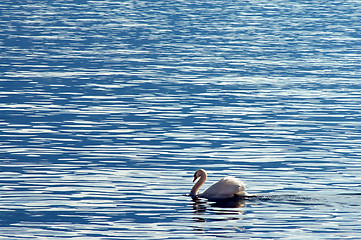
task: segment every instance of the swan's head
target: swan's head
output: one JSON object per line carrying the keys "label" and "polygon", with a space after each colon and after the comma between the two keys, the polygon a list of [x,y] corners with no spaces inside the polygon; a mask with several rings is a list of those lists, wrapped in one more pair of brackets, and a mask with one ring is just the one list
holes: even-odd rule
{"label": "swan's head", "polygon": [[206,179],[207,175],[207,174],[205,170],[201,169],[197,170],[194,174],[194,177],[193,182],[194,182],[200,177],[205,177]]}

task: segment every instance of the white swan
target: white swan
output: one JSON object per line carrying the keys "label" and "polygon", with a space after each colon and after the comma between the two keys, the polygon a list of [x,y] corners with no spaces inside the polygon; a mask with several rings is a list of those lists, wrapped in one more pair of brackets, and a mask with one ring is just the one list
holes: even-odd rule
{"label": "white swan", "polygon": [[258,195],[250,195],[246,192],[246,188],[243,182],[236,178],[231,176],[227,176],[223,178],[216,183],[211,186],[205,191],[201,194],[197,195],[199,189],[203,185],[207,178],[207,174],[205,170],[200,169],[195,172],[193,182],[200,178],[194,185],[190,192],[190,196],[195,197],[203,197],[212,200],[218,200],[231,198],[236,197],[255,197]]}

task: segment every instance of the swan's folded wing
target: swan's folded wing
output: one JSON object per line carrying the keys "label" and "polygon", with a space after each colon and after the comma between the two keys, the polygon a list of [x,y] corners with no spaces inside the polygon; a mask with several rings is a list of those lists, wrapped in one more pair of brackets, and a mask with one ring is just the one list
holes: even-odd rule
{"label": "swan's folded wing", "polygon": [[209,199],[222,199],[234,197],[235,195],[239,195],[242,196],[246,194],[245,190],[246,190],[245,186],[242,181],[239,180],[233,177],[228,176],[223,178],[219,181],[210,187],[200,195]]}

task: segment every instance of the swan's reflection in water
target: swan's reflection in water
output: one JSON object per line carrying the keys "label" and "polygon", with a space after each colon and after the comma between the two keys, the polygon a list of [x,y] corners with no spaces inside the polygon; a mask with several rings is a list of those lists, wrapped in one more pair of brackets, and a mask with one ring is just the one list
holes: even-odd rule
{"label": "swan's reflection in water", "polygon": [[212,203],[210,205],[214,207],[227,208],[244,208],[246,204],[246,200],[244,199],[233,199],[229,200],[223,200]]}
{"label": "swan's reflection in water", "polygon": [[246,203],[246,199],[235,199],[225,200],[214,202],[210,202],[205,199],[194,198],[189,206],[192,206],[194,213],[193,218],[194,224],[192,227],[195,232],[202,234],[210,235],[218,237],[229,237],[233,235],[238,236],[242,232],[244,232],[242,225],[239,221],[243,219],[243,214],[245,209]]}
{"label": "swan's reflection in water", "polygon": [[221,221],[230,220],[241,219],[244,212],[244,208],[246,204],[246,200],[237,198],[238,199],[232,199],[222,200],[214,202],[208,202],[207,200],[198,198],[194,198],[192,201],[192,207],[196,216],[192,218],[197,222],[216,221]]}

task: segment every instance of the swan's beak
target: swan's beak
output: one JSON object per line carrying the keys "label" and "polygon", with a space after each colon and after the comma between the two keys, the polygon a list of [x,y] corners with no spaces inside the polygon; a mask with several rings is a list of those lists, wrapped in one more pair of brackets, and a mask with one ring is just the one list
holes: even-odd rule
{"label": "swan's beak", "polygon": [[197,178],[197,176],[194,176],[193,182],[195,182]]}

